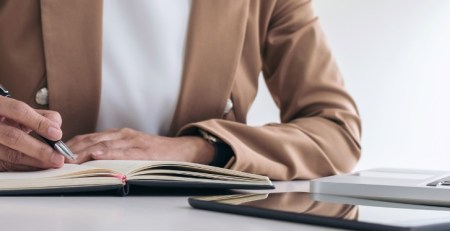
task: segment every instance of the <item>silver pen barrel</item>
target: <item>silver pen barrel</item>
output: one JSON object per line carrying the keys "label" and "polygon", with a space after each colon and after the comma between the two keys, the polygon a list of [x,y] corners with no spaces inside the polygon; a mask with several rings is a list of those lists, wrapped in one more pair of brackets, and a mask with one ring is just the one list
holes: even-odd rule
{"label": "silver pen barrel", "polygon": [[75,156],[71,151],[65,144],[63,141],[56,141],[54,145],[55,149],[59,150],[57,151],[59,152],[67,158],[71,160],[75,160]]}

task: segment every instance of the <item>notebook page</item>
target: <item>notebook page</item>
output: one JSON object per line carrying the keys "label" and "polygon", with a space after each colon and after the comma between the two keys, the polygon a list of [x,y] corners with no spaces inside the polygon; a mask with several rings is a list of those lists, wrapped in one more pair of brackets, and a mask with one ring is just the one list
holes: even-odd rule
{"label": "notebook page", "polygon": [[52,178],[66,175],[75,174],[81,171],[95,169],[93,167],[74,164],[65,164],[62,168],[56,169],[50,169],[37,171],[23,172],[1,172],[0,175],[0,182],[6,180],[35,179],[48,178]]}
{"label": "notebook page", "polygon": [[126,175],[132,171],[141,167],[151,165],[151,161],[129,160],[93,160],[95,161],[91,161],[83,163],[82,166],[92,167],[99,168],[110,169],[120,173],[124,175]]}
{"label": "notebook page", "polygon": [[149,170],[153,168],[159,168],[163,169],[166,168],[168,172],[176,173],[177,171],[190,172],[198,172],[198,176],[205,174],[205,176],[212,174],[216,175],[221,178],[229,178],[234,180],[257,181],[264,182],[271,184],[269,179],[265,176],[258,175],[247,173],[226,169],[193,163],[170,161],[156,161],[134,160],[97,160],[84,163],[83,165],[91,166],[93,167],[111,169],[126,175],[130,178],[134,178],[134,176],[145,174]]}

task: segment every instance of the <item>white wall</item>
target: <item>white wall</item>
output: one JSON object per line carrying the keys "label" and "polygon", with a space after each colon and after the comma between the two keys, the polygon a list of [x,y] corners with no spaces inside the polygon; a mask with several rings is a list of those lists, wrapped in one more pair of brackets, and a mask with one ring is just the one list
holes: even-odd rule
{"label": "white wall", "polygon": [[[448,100],[450,96],[450,1],[442,0],[314,0],[314,6],[345,79],[347,87],[358,104],[363,122],[363,155],[357,169],[361,169],[381,166],[411,168],[450,169],[450,104]],[[279,121],[278,112],[261,80],[260,91],[249,116],[249,123],[255,125],[263,124],[269,121]]]}

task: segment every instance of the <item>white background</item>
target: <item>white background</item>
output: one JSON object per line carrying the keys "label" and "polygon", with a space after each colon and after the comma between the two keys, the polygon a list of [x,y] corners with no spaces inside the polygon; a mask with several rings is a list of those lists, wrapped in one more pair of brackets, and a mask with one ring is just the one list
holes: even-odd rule
{"label": "white background", "polygon": [[[391,167],[431,169],[441,169],[445,170],[450,168],[450,72],[450,1],[442,0],[314,0],[314,6],[344,77],[347,88],[357,102],[363,122],[363,155],[356,169],[361,169],[385,166]],[[249,115],[248,122],[252,125],[261,125],[271,121],[278,121],[278,110],[275,106],[261,78],[260,91]]]}

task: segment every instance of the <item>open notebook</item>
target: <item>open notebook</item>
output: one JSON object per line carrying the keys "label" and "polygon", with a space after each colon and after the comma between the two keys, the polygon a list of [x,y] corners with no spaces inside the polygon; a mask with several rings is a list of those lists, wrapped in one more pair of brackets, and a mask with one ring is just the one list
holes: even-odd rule
{"label": "open notebook", "polygon": [[200,188],[241,189],[270,189],[274,187],[268,177],[215,167],[204,165],[184,162],[166,161],[145,161],[123,160],[98,160],[94,161],[90,161],[80,165],[66,164],[61,169],[52,169],[33,172],[8,172],[0,173],[0,194],[7,195],[22,194],[45,193],[55,193],[108,190],[117,189],[120,194],[124,195],[128,194],[130,185],[136,185],[154,187],[177,187]]}

